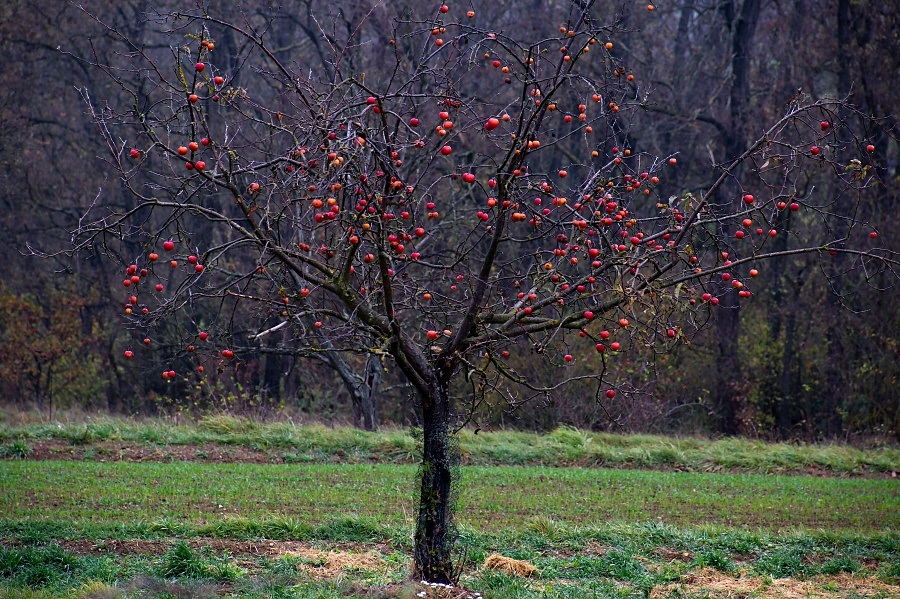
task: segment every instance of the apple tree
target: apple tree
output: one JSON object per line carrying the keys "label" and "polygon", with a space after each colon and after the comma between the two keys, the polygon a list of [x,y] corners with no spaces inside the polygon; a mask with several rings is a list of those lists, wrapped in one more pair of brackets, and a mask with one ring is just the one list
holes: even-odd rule
{"label": "apple tree", "polygon": [[[666,187],[667,176],[678,167],[678,148],[631,147],[629,133],[637,114],[654,101],[614,50],[622,33],[617,16],[588,0],[563,4],[556,23],[516,24],[523,17],[504,3],[374,7],[343,42],[321,22],[316,50],[326,66],[310,68],[302,55],[286,56],[269,44],[270,22],[255,14],[219,18],[212,9],[149,15],[159,43],[146,45],[123,35],[117,64],[85,59],[109,75],[131,99],[125,104],[108,103],[82,92],[132,204],[122,211],[96,202],[75,235],[81,248],[138,239],[145,249],[125,267],[123,306],[137,344],[130,357],[142,359],[141,339],[163,322],[185,334],[178,358],[194,364],[190,374],[164,369],[163,378],[199,377],[237,365],[276,333],[281,341],[267,350],[375,357],[406,380],[416,396],[423,429],[420,499],[415,535],[416,574],[429,581],[452,581],[454,466],[453,433],[482,402],[520,404],[569,383],[590,386],[599,405],[622,401],[630,390],[608,375],[617,358],[638,347],[666,353],[708,322],[727,293],[752,302],[755,278],[773,258],[796,254],[845,255],[850,268],[890,272],[898,263],[854,216],[876,181],[871,142],[848,125],[854,108],[839,99],[796,98],[775,121],[759,128],[752,142],[723,164],[710,164],[716,182],[699,194]],[[775,245],[786,214],[805,213],[807,221],[829,221],[838,206],[845,228],[810,227],[789,250]],[[810,184],[811,174],[831,180],[827,197]],[[214,319],[200,322],[193,315],[212,304]],[[222,57],[219,39],[237,40]],[[552,367],[552,380],[532,375]],[[511,353],[530,356],[511,365]]]}

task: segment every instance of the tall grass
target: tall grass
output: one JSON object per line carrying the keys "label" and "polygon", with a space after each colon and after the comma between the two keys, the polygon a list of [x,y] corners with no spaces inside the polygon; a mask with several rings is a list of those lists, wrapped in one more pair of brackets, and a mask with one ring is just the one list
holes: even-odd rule
{"label": "tall grass", "polygon": [[[815,472],[848,476],[900,472],[900,448],[895,446],[864,449],[838,444],[813,445],[764,442],[737,438],[714,439],[597,433],[567,428],[560,428],[548,434],[511,431],[484,432],[460,431],[459,442],[463,463],[471,465],[509,465],[619,467],[653,469],[675,469],[702,472],[731,471],[766,474]],[[11,423],[0,424],[0,457],[26,457],[32,443],[43,440],[60,440],[78,448],[108,442],[166,446],[196,446],[213,445],[242,447],[267,453],[276,461],[326,463],[362,463],[367,462],[418,463],[420,451],[415,432],[403,429],[386,429],[374,434],[347,427],[330,428],[319,424],[298,425],[288,422],[261,423],[229,415],[217,415],[189,423],[101,417],[81,421],[25,424]]]}

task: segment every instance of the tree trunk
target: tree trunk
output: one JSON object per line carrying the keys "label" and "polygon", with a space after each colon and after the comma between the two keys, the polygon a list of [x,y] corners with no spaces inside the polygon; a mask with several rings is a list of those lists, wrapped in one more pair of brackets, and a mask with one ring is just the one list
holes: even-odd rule
{"label": "tree trunk", "polygon": [[[723,140],[726,160],[733,160],[742,154],[746,148],[746,125],[748,121],[750,90],[750,70],[751,44],[758,21],[761,0],[744,0],[740,5],[734,0],[729,0],[720,4],[720,11],[730,35],[731,49],[731,75],[729,95],[730,111],[730,126]],[[717,382],[714,399],[720,420],[720,431],[727,435],[737,435],[740,429],[739,414],[742,378],[739,355],[740,310],[737,291],[727,285],[721,298],[716,317],[716,330],[718,339]],[[731,206],[740,201],[740,189],[737,183],[743,169],[739,167],[732,172],[733,178],[719,189],[716,205],[711,206],[716,216],[728,213]],[[719,235],[727,235],[720,225]]]}
{"label": "tree trunk", "polygon": [[382,363],[380,358],[375,355],[370,355],[367,360],[364,378],[363,393],[360,404],[360,409],[363,428],[368,431],[374,431],[378,429],[377,406],[377,397],[382,375]]}
{"label": "tree trunk", "polygon": [[455,539],[455,532],[452,518],[454,498],[452,483],[456,457],[452,444],[451,421],[451,408],[446,385],[442,383],[430,390],[427,397],[422,397],[423,413],[423,451],[421,471],[421,488],[419,511],[416,525],[414,555],[416,576],[426,581],[450,584],[454,582],[453,566],[451,552]]}

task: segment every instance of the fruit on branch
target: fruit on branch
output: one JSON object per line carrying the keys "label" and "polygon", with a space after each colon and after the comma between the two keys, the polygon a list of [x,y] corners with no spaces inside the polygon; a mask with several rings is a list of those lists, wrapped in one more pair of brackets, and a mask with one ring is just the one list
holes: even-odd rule
{"label": "fruit on branch", "polygon": [[230,359],[234,357],[234,353],[233,350],[229,349],[223,349],[221,353],[222,357],[226,359]]}
{"label": "fruit on branch", "polygon": [[197,72],[203,72],[205,69],[205,64],[202,62],[198,62],[195,64],[195,68]]}

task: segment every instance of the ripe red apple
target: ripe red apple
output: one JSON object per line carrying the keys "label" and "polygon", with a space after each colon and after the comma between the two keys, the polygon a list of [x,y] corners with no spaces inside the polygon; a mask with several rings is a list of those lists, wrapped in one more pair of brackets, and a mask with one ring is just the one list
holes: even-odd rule
{"label": "ripe red apple", "polygon": [[451,146],[447,145],[446,145],[442,147],[440,151],[442,155],[447,156],[451,154],[452,150]]}
{"label": "ripe red apple", "polygon": [[564,356],[564,360],[568,362],[570,362],[573,360],[573,356],[569,354],[567,354]]}
{"label": "ripe red apple", "polygon": [[810,152],[813,156],[817,156],[820,152],[820,148],[819,147],[814,145],[810,148]]}
{"label": "ripe red apple", "polygon": [[583,314],[584,318],[588,320],[592,320],[595,316],[593,312],[591,311],[585,311]]}
{"label": "ripe red apple", "polygon": [[146,345],[150,345],[151,343],[151,342],[150,338],[145,338],[143,341],[144,344]]}
{"label": "ripe red apple", "polygon": [[165,287],[161,284],[157,284],[155,287],[156,291],[158,292],[162,292],[164,288]]}
{"label": "ripe red apple", "polygon": [[676,337],[676,333],[674,329],[668,329],[666,335],[667,333],[667,337],[672,338]]}
{"label": "ripe red apple", "polygon": [[196,264],[194,268],[196,273],[200,273],[206,268],[201,264]]}
{"label": "ripe red apple", "polygon": [[168,240],[163,243],[163,247],[165,251],[170,251],[174,250],[175,245],[173,241],[169,240]]}
{"label": "ripe red apple", "polygon": [[610,344],[610,348],[614,351],[619,351],[620,347],[620,343],[618,342],[613,342]]}
{"label": "ripe red apple", "polygon": [[189,142],[188,147],[190,151],[195,152],[199,150],[199,145],[196,141],[193,141]]}
{"label": "ripe red apple", "polygon": [[876,239],[878,235],[877,236],[877,232],[873,231],[869,234],[870,239]]}
{"label": "ripe red apple", "polygon": [[198,171],[202,171],[204,170],[206,166],[205,162],[201,160],[202,161],[198,161],[195,163],[195,167]]}
{"label": "ripe red apple", "polygon": [[606,397],[610,399],[614,398],[616,395],[616,391],[612,389],[610,389],[605,392]]}
{"label": "ripe red apple", "polygon": [[472,173],[467,172],[462,175],[462,177],[463,181],[470,184],[475,182],[476,178],[474,174]]}
{"label": "ripe red apple", "polygon": [[789,207],[791,211],[795,212],[799,210],[800,209],[800,205],[797,203],[791,203]]}
{"label": "ripe red apple", "polygon": [[621,326],[619,327],[625,328],[629,326],[629,321],[625,318],[621,318],[617,323]]}
{"label": "ripe red apple", "polygon": [[124,356],[128,359],[134,358],[133,357],[134,355],[132,351],[131,350],[127,350],[124,352]]}
{"label": "ripe red apple", "polygon": [[198,62],[195,64],[195,68],[197,72],[201,72],[205,70],[205,64],[202,62]]}
{"label": "ripe red apple", "polygon": [[486,130],[491,131],[499,127],[500,123],[499,119],[494,117],[490,117],[486,122],[484,126]]}
{"label": "ripe red apple", "polygon": [[449,7],[446,5],[442,5],[440,8],[440,12],[442,13],[446,13],[449,11]]}
{"label": "ripe red apple", "polygon": [[827,130],[830,126],[830,123],[827,121],[823,121],[820,123],[820,127],[822,131],[823,131]]}
{"label": "ripe red apple", "polygon": [[199,339],[204,340],[206,340],[208,337],[208,332],[204,331],[201,331],[198,335]]}
{"label": "ripe red apple", "polygon": [[870,153],[874,153],[875,151],[875,146],[871,144],[870,144],[866,146],[866,150]]}
{"label": "ripe red apple", "polygon": [[606,349],[605,345],[601,343],[597,343],[595,346],[596,351],[599,353],[603,353],[607,350]]}
{"label": "ripe red apple", "polygon": [[743,201],[748,204],[749,204],[753,203],[755,199],[753,195],[749,194],[747,194],[743,196]]}
{"label": "ripe red apple", "polygon": [[[150,253],[148,257],[149,260],[152,261],[157,261],[158,259],[158,254],[154,253]],[[174,243],[173,245],[173,250],[174,248]]]}
{"label": "ripe red apple", "polygon": [[224,349],[221,353],[222,357],[227,358],[225,359],[230,359],[234,357],[234,353],[233,350],[228,349]]}
{"label": "ripe red apple", "polygon": [[130,153],[131,158],[136,159],[140,157],[140,151],[136,149],[132,149],[131,148]]}

